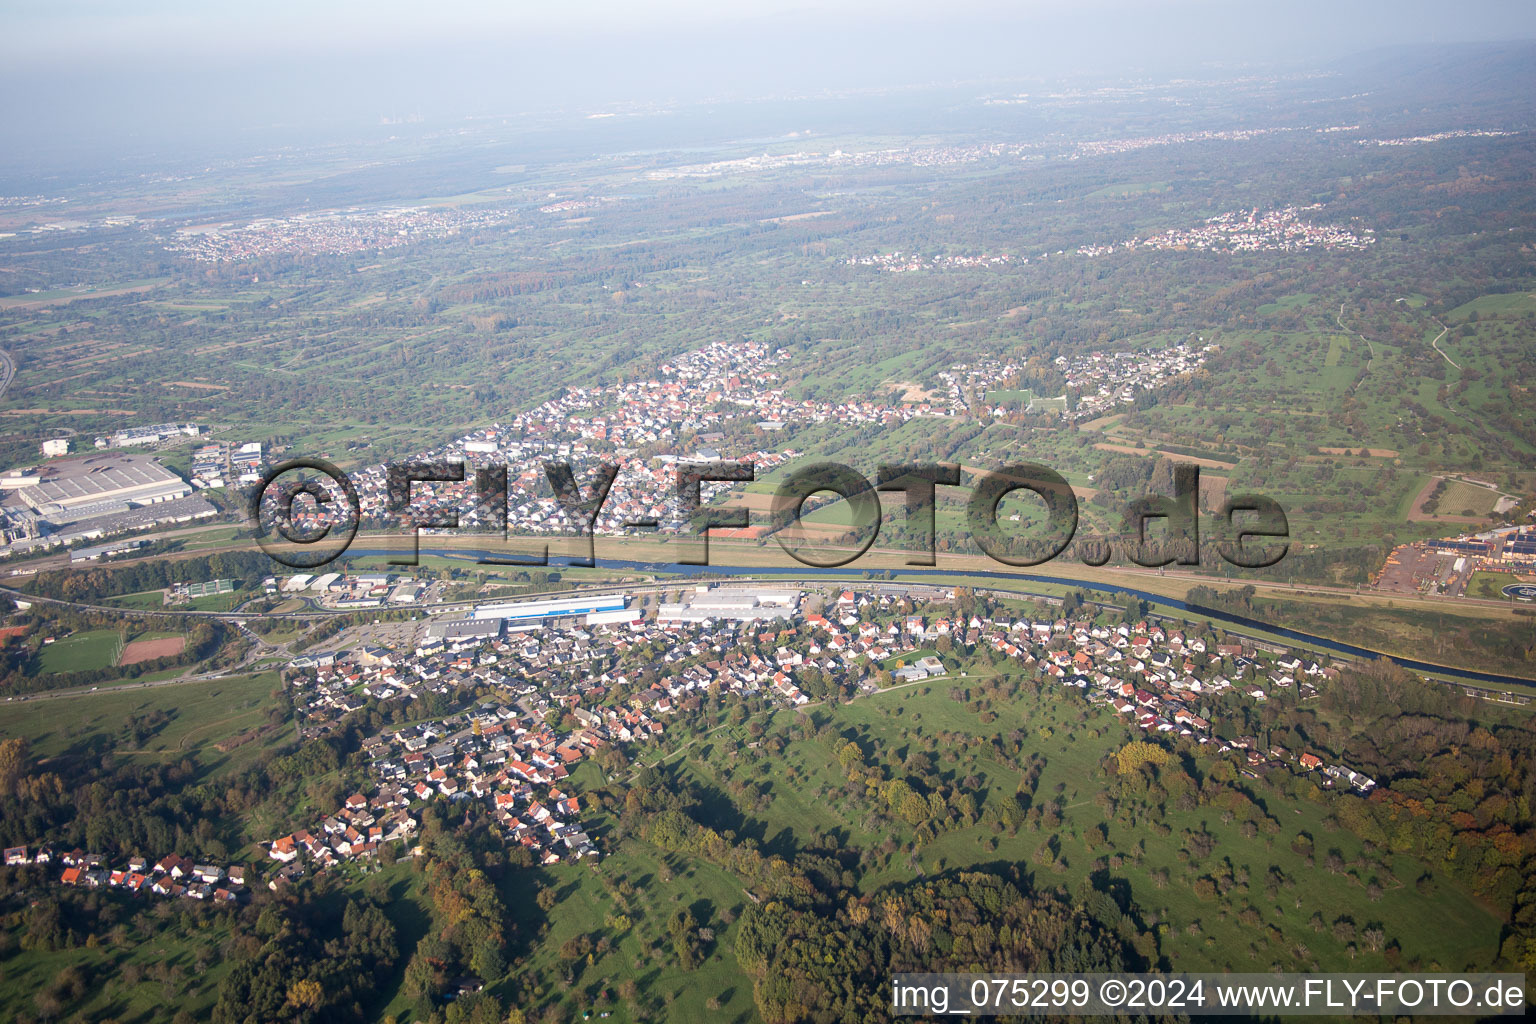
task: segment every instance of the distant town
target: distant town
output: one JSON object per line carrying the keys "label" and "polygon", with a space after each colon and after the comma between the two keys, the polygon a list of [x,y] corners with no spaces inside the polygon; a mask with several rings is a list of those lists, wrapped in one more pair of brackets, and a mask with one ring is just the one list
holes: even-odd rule
{"label": "distant town", "polygon": [[1331,251],[1367,248],[1375,242],[1374,230],[1360,225],[1353,228],[1335,224],[1316,224],[1304,219],[1301,214],[1322,209],[1321,203],[1303,207],[1288,207],[1263,213],[1257,210],[1227,212],[1208,219],[1203,226],[1186,229],[1171,229],[1159,235],[1127,239],[1117,245],[1085,245],[1077,249],[1078,254],[1091,257],[1108,255],[1117,251],[1154,250],[1197,250],[1228,254],[1252,252],[1293,252],[1316,248]]}
{"label": "distant town", "polygon": [[196,261],[214,263],[299,254],[335,255],[364,251],[381,251],[426,240],[447,238],[473,228],[506,223],[517,215],[509,209],[473,208],[400,207],[376,209],[354,208],[256,220],[243,224],[221,224],[180,228],[165,246],[168,251]]}

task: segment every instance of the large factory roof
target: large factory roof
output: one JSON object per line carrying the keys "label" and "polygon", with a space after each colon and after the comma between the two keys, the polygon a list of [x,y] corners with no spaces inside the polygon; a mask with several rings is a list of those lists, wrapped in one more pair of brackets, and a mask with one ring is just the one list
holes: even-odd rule
{"label": "large factory roof", "polygon": [[429,623],[427,634],[429,638],[451,641],[490,638],[500,635],[502,622],[498,619],[459,619],[436,619]]}
{"label": "large factory roof", "polygon": [[627,597],[621,594],[614,595],[506,602],[479,605],[474,609],[473,618],[519,620],[553,618],[620,610],[626,607]]}
{"label": "large factory roof", "polygon": [[29,507],[40,510],[53,506],[65,508],[116,500],[140,503],[162,501],[190,494],[191,489],[182,479],[149,456],[112,453],[48,463],[37,471],[38,482],[18,489],[15,496]]}
{"label": "large factory roof", "polygon": [[800,597],[799,591],[766,591],[737,588],[706,589],[701,587],[693,592],[686,603],[663,603],[658,607],[657,620],[662,623],[701,622],[715,620],[740,621],[754,621],[791,618]]}

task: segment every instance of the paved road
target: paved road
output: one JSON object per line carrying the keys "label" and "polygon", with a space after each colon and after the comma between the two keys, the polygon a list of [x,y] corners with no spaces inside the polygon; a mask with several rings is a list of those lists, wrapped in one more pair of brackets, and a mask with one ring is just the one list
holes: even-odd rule
{"label": "paved road", "polygon": [[286,659],[292,657],[291,645],[297,641],[297,637],[281,644],[272,644],[240,623],[234,621],[233,626],[247,639],[253,642],[253,646],[239,663],[215,671],[186,673],[170,678],[102,686],[78,687],[28,694],[14,698],[15,702],[31,702],[103,695],[114,693],[221,679],[239,675],[251,674],[255,663],[269,658],[280,657]]}
{"label": "paved road", "polygon": [[[105,605],[41,596],[0,585],[0,593],[18,600],[62,606],[83,610],[103,612],[136,617],[152,617],[214,619],[238,624],[240,619],[257,614],[204,611],[185,609],[142,609],[130,608],[119,605]],[[351,614],[350,609],[326,612],[260,613],[263,617],[280,619],[315,620],[326,618],[339,614]]]}

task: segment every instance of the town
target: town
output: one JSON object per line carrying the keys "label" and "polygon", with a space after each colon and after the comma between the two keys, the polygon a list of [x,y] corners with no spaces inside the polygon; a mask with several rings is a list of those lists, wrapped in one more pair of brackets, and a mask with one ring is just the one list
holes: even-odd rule
{"label": "town", "polygon": [[1095,351],[1083,356],[1057,358],[1055,364],[1065,377],[1070,391],[1078,397],[1069,416],[1073,420],[1086,420],[1135,402],[1138,395],[1158,389],[1198,371],[1217,347],[1198,338],[1194,345],[1185,342],[1157,349],[1110,352]]}
{"label": "town", "polygon": [[[708,701],[755,701],[792,710],[819,701],[856,699],[890,687],[956,679],[978,657],[1075,694],[1149,736],[1166,736],[1232,756],[1247,776],[1280,769],[1315,773],[1318,786],[1368,794],[1377,783],[1346,765],[1327,763],[1312,753],[1261,747],[1256,738],[1218,729],[1217,716],[1227,701],[1312,700],[1340,671],[1267,642],[1213,635],[1145,619],[1117,622],[1101,608],[1039,618],[1050,598],[1033,601],[1036,614],[997,601],[987,613],[973,594],[947,587],[880,583],[825,591],[751,585],[671,585],[665,594],[622,593],[484,603],[412,623],[408,639],[392,644],[347,641],[370,636],[366,625],[291,659],[283,673],[302,739],[326,736],[357,714],[429,699],[449,713],[385,729],[363,741],[373,781],[323,817],[266,843],[273,870],[263,875],[271,888],[343,863],[410,854],[426,801],[478,804],[500,839],[542,865],[601,856],[582,821],[582,797],[572,773],[584,762],[597,762],[601,778],[624,769],[639,747],[662,742],[669,720]],[[201,899],[247,899],[245,868],[206,866],[152,850],[115,869],[100,856],[78,851],[61,855],[44,844],[5,851],[8,864],[62,865],[61,883]],[[282,593],[307,589],[311,576],[272,581]],[[370,578],[365,582],[387,589],[403,581]]]}
{"label": "town", "polygon": [[[457,460],[471,466],[522,463],[510,479],[505,526],[513,531],[536,534],[568,532],[578,526],[549,492],[539,460],[589,459],[609,453],[627,461],[593,528],[596,533],[623,533],[658,529],[674,533],[688,528],[676,495],[675,466],[684,459],[665,451],[687,436],[701,445],[689,457],[703,462],[727,458],[752,462],[759,477],[797,457],[797,450],[760,448],[723,455],[716,447],[728,425],[744,421],[766,436],[793,424],[898,424],[919,416],[954,416],[954,408],[927,401],[891,406],[872,401],[833,402],[793,399],[780,385],[776,368],[788,360],[788,353],[759,344],[717,342],[660,366],[656,378],[615,385],[565,389],[566,393],[510,420],[418,454],[418,461]],[[494,511],[477,508],[466,484],[419,484],[411,494],[416,508],[425,513],[449,509],[458,510],[463,527],[499,525]],[[379,464],[353,475],[365,518],[390,523],[387,467]],[[728,485],[705,483],[701,494],[706,503],[729,490]],[[651,460],[632,458],[646,445],[664,452]]]}
{"label": "town", "polygon": [[1005,267],[1015,263],[1026,265],[1029,261],[1027,257],[1015,259],[1011,254],[1004,252],[992,254],[938,254],[927,256],[920,254],[894,251],[888,253],[860,256],[851,256],[844,259],[844,264],[850,266],[876,267],[888,273],[905,273],[927,270],[939,270]]}
{"label": "town", "polygon": [[222,224],[179,228],[164,249],[194,261],[214,263],[299,254],[337,255],[363,251],[381,251],[426,240],[448,238],[470,229],[506,223],[517,215],[504,208],[457,208],[403,207],[374,209],[354,208],[256,220],[242,225]]}
{"label": "town", "polygon": [[[584,529],[549,492],[541,463],[619,458],[625,466],[591,531],[602,535],[689,529],[676,493],[675,473],[678,462],[729,460],[751,462],[758,480],[802,455],[795,447],[725,445],[727,434],[765,439],[794,426],[897,426],[914,419],[1006,414],[1013,408],[988,396],[1012,385],[1021,367],[999,359],[962,363],[938,373],[938,393],[917,387],[896,403],[871,399],[835,401],[793,398],[779,374],[790,353],[755,342],[716,342],[660,365],[654,378],[572,388],[503,424],[494,424],[414,455],[413,462],[456,461],[473,468],[510,464],[506,513],[479,505],[469,483],[418,483],[411,496],[418,513],[457,511],[463,529],[501,529],[528,535],[567,534]],[[124,447],[163,447],[179,438],[204,436],[208,428],[192,423],[168,423],[122,430],[96,439],[97,456],[69,459],[70,438],[42,441],[48,464],[0,477],[0,554],[21,554],[136,530],[214,517],[218,511],[195,491],[259,486],[274,454],[260,441],[210,441],[194,449],[187,481],[147,454],[109,454]],[[1055,398],[1030,396],[1023,410],[1088,419],[1198,370],[1215,346],[1182,344],[1136,352],[1098,352],[1055,360],[1070,392]],[[397,522],[389,503],[387,466],[375,464],[352,474],[364,519],[376,525]],[[708,504],[731,491],[731,485],[706,481],[700,496]],[[324,520],[330,513],[313,506],[296,510],[295,523]],[[696,446],[684,456],[676,446],[687,438]]]}
{"label": "town", "polygon": [[[569,388],[566,393],[510,420],[418,454],[416,462],[459,461],[468,468],[512,463],[504,524],[497,511],[478,506],[469,483],[421,483],[412,488],[413,506],[422,517],[453,511],[464,528],[504,527],[511,532],[540,535],[584,529],[551,494],[540,462],[556,460],[591,461],[616,455],[625,465],[591,530],[595,533],[681,532],[689,529],[676,493],[675,469],[679,462],[728,460],[752,462],[758,480],[801,455],[795,448],[719,449],[728,432],[749,424],[757,439],[796,425],[895,426],[913,419],[1004,414],[1010,410],[987,396],[1014,383],[1021,367],[997,359],[957,365],[938,373],[939,394],[918,388],[899,402],[796,400],[782,387],[778,370],[791,356],[761,344],[717,342],[660,366],[657,378],[604,387]],[[1074,408],[1067,396],[1029,398],[1024,412],[1048,412],[1075,420],[1091,418],[1198,371],[1215,347],[1197,342],[1131,352],[1098,352],[1054,361],[1077,400]],[[397,517],[389,511],[388,468],[377,464],[352,476],[366,521],[395,524]],[[705,482],[700,495],[705,504],[731,491],[731,485]],[[686,456],[674,455],[676,442],[691,437],[699,446]],[[649,459],[634,457],[647,447],[660,453]]]}
{"label": "town", "polygon": [[1127,239],[1117,245],[1085,245],[1077,249],[1078,254],[1091,257],[1108,255],[1120,250],[1196,250],[1227,254],[1258,252],[1294,252],[1316,248],[1331,251],[1364,249],[1375,243],[1374,229],[1362,227],[1351,228],[1335,224],[1315,224],[1302,219],[1301,214],[1323,208],[1321,203],[1303,207],[1291,206],[1263,213],[1257,209],[1224,213],[1210,218],[1200,228],[1172,229],[1158,235]]}
{"label": "town", "polygon": [[708,700],[756,700],[791,709],[830,699],[853,699],[890,687],[954,678],[978,655],[1077,694],[1149,735],[1167,735],[1235,757],[1250,776],[1284,767],[1317,772],[1318,785],[1368,794],[1376,783],[1346,765],[1326,764],[1313,753],[1260,749],[1252,736],[1219,736],[1214,719],[1227,697],[1261,704],[1284,694],[1300,702],[1314,699],[1338,670],[1274,645],[1177,629],[1143,619],[1112,624],[1093,610],[1042,619],[999,606],[993,613],[959,610],[976,599],[954,589],[891,583],[822,592],[752,586],[668,586],[674,601],[633,593],[488,603],[416,623],[407,642],[310,651],[292,661],[284,674],[304,737],[327,735],[354,714],[435,697],[454,712],[434,720],[387,729],[365,742],[374,775],[372,789],[354,794],[325,818],[271,840],[270,856],[293,874],[377,855],[384,844],[409,848],[425,800],[482,804],[503,842],[523,847],[540,864],[600,855],[581,821],[581,796],[571,775],[582,762],[596,761],[609,775],[631,761],[631,748],[661,741],[669,719]]}

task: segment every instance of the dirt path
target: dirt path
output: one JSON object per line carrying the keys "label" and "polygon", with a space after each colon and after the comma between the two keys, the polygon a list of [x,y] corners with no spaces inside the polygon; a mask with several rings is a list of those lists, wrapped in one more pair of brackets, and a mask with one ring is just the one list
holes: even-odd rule
{"label": "dirt path", "polygon": [[1434,321],[1442,327],[1442,332],[1432,342],[1432,346],[1436,352],[1440,354],[1450,366],[1459,370],[1463,368],[1452,359],[1443,350],[1439,348],[1439,341],[1443,339],[1450,330],[1437,319]]}
{"label": "dirt path", "polygon": [[1193,463],[1209,469],[1231,470],[1236,468],[1236,464],[1215,459],[1165,451],[1155,448],[1139,449],[1131,446],[1102,442],[1093,444],[1095,449],[1126,454],[1147,456],[1160,455],[1175,461]]}
{"label": "dirt path", "polygon": [[1373,343],[1362,334],[1356,331],[1351,331],[1341,322],[1345,304],[1341,302],[1339,312],[1336,316],[1336,322],[1341,330],[1348,334],[1353,334],[1366,343],[1370,352],[1370,358],[1364,368],[1360,380],[1356,382],[1354,390],[1358,390],[1359,385],[1370,371],[1376,357],[1376,353]]}
{"label": "dirt path", "polygon": [[1407,514],[1407,521],[1419,521],[1432,519],[1433,517],[1422,511],[1422,507],[1435,487],[1443,478],[1436,476],[1432,476],[1426,482],[1412,501]]}

